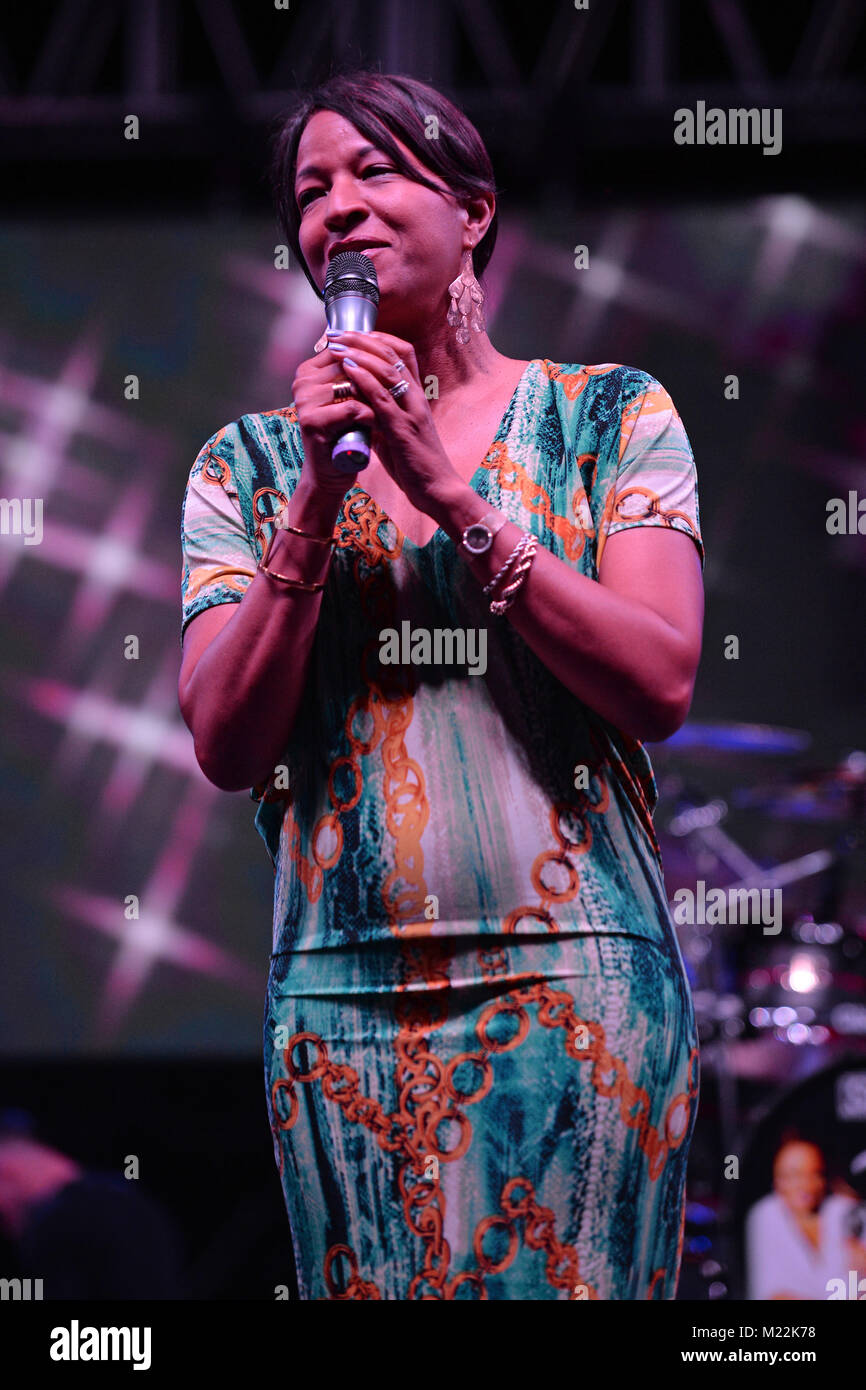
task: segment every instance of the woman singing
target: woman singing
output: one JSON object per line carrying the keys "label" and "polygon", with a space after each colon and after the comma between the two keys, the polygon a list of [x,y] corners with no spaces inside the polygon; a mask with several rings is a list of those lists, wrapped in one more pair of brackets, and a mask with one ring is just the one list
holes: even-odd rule
{"label": "woman singing", "polygon": [[[287,242],[320,298],[331,256],[354,248],[374,262],[380,294],[375,332],[322,336],[296,371],[290,405],[242,417],[214,433],[193,463],[184,499],[181,706],[204,775],[224,791],[249,789],[275,872],[273,935],[264,1030],[267,1103],[303,1299],[673,1299],[679,1272],[687,1155],[697,1111],[698,1051],[692,1002],[667,903],[652,815],[658,793],[642,740],[665,740],[684,722],[702,646],[702,553],[694,459],[679,414],[661,383],[637,367],[504,357],[486,336],[479,280],[496,241],[495,179],[476,128],[442,94],[411,78],[366,72],[334,77],[305,96],[274,142],[274,191]],[[335,439],[359,425],[370,429],[370,464],[348,477],[330,461]]]}

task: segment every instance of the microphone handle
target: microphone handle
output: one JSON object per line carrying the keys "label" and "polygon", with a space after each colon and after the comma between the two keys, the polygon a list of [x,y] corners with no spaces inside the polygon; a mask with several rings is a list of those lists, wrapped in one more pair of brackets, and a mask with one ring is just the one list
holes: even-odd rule
{"label": "microphone handle", "polygon": [[[326,307],[326,316],[329,327],[347,331],[371,332],[375,326],[378,306],[368,298],[355,292],[336,296]],[[336,470],[351,475],[363,470],[369,462],[370,452],[370,430],[365,426],[358,426],[340,435],[333,445],[331,459]]]}

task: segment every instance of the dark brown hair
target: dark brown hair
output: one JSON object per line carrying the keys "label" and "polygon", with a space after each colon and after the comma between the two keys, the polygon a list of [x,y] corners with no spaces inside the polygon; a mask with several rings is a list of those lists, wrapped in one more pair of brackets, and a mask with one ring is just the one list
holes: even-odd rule
{"label": "dark brown hair", "polygon": [[[425,83],[403,74],[384,74],[365,68],[332,75],[302,94],[287,116],[280,116],[281,125],[271,142],[270,183],[279,221],[287,242],[315,293],[322,295],[304,260],[299,241],[301,215],[293,192],[298,148],[303,129],[314,112],[327,109],[336,112],[353,124],[370,142],[387,153],[401,173],[416,182],[441,192],[409,163],[393,138],[397,136],[427,169],[438,175],[456,197],[474,197],[484,192],[497,193],[491,161],[476,127],[447,97]],[[498,211],[494,215],[485,234],[472,251],[475,275],[480,278],[492,255],[497,235]],[[438,118],[438,139],[426,138],[426,117]]]}

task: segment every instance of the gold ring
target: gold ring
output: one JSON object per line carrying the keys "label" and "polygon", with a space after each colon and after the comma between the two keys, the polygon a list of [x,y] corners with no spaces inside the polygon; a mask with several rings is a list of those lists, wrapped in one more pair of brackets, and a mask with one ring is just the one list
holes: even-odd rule
{"label": "gold ring", "polygon": [[332,382],[333,399],[332,404],[355,396],[355,389],[353,383],[347,380],[338,381]]}

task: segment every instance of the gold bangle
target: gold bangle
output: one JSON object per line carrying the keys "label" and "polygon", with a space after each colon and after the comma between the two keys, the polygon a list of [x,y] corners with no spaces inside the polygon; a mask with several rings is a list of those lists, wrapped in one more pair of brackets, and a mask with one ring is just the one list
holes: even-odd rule
{"label": "gold bangle", "polygon": [[262,561],[258,561],[257,568],[270,577],[274,578],[283,582],[289,586],[312,592],[324,589],[326,581],[311,583],[292,578],[266,568]]}
{"label": "gold bangle", "polygon": [[325,544],[334,546],[337,542],[337,538],[333,535],[326,537],[317,536],[311,533],[306,532],[285,522],[281,523],[277,522],[275,525],[275,530],[285,530],[306,538]]}

